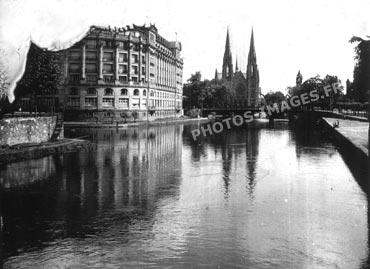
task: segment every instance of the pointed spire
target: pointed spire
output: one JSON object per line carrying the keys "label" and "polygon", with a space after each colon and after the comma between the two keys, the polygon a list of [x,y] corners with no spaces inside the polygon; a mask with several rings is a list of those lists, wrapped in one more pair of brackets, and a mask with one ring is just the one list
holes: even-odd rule
{"label": "pointed spire", "polygon": [[234,73],[233,70],[232,56],[231,51],[230,45],[229,26],[227,29],[226,43],[225,46],[225,50],[223,60],[222,75],[222,79],[226,79],[231,80]]}
{"label": "pointed spire", "polygon": [[238,61],[236,56],[236,63],[235,68],[235,72],[238,72],[239,70],[238,65]]}
{"label": "pointed spire", "polygon": [[250,49],[248,59],[249,61],[253,59],[257,60],[256,59],[256,55],[254,43],[254,39],[253,26],[252,29],[251,36],[250,45]]}
{"label": "pointed spire", "polygon": [[224,57],[227,56],[227,57],[231,57],[230,43],[229,32],[229,26],[227,29],[226,43],[225,46],[225,52]]}
{"label": "pointed spire", "polygon": [[218,79],[218,72],[216,67],[215,72],[215,77],[213,78]]}

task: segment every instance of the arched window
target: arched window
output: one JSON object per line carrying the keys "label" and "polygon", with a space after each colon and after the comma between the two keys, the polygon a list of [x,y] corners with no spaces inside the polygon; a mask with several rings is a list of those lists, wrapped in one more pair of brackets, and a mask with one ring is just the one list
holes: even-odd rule
{"label": "arched window", "polygon": [[70,95],[78,95],[78,89],[76,87],[72,87],[71,89],[70,87],[69,94]]}
{"label": "arched window", "polygon": [[146,90],[143,90],[143,96],[146,96]]}
{"label": "arched window", "polygon": [[127,89],[121,89],[121,95],[127,95],[128,93]]}
{"label": "arched window", "polygon": [[104,91],[104,95],[109,96],[113,95],[113,89],[109,88],[106,88]]}
{"label": "arched window", "polygon": [[139,91],[140,90],[136,89],[134,91],[134,96],[139,96]]}
{"label": "arched window", "polygon": [[87,91],[87,95],[96,95],[96,89],[94,88],[88,88]]}

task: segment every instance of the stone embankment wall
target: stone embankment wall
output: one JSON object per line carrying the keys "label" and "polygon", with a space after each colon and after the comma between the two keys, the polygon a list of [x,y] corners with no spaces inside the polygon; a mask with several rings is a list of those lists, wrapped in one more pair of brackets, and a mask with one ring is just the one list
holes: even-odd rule
{"label": "stone embankment wall", "polygon": [[[56,116],[43,116],[39,117],[25,117],[7,118],[0,120],[0,145],[3,146],[7,145],[10,146],[18,144],[27,143],[38,143],[45,142],[49,141],[53,133],[56,123]],[[63,138],[63,131],[59,134],[59,139]]]}

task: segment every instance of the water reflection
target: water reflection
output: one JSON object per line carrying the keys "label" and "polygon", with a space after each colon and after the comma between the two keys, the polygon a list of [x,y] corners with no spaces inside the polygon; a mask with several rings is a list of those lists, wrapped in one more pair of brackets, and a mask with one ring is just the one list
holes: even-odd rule
{"label": "water reflection", "polygon": [[347,167],[336,147],[320,133],[312,129],[294,130],[285,123],[252,122],[248,127],[235,128],[193,141],[191,132],[197,125],[177,125],[119,130],[84,129],[65,132],[70,136],[88,136],[96,145],[90,152],[69,153],[59,157],[40,159],[31,172],[36,180],[30,184],[13,186],[12,182],[26,173],[31,164],[19,163],[0,171],[3,186],[1,197],[4,218],[3,249],[6,268],[34,266],[48,268],[58,265],[75,268],[82,265],[93,268],[112,267],[193,267],[206,266],[266,268],[326,268],[330,267],[353,268],[368,265],[368,197],[356,181],[360,176]]}

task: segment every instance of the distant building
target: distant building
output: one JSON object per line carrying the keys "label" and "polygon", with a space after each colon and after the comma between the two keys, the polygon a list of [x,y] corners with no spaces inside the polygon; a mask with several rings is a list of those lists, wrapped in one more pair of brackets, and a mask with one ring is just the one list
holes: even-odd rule
{"label": "distant building", "polygon": [[259,77],[259,73],[254,43],[254,35],[252,30],[250,43],[250,47],[249,51],[247,68],[245,74],[239,69],[238,64],[236,59],[235,72],[233,71],[232,56],[230,44],[229,30],[227,30],[225,49],[223,60],[222,73],[219,73],[216,68],[215,75],[215,79],[219,79],[224,80],[228,87],[231,92],[234,93],[236,99],[242,103],[255,107],[260,105],[260,94]]}

